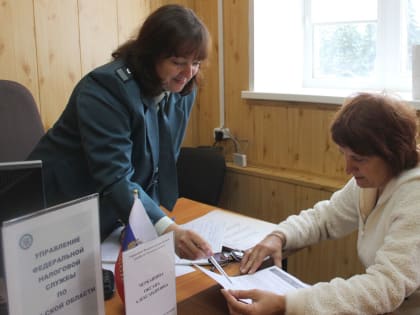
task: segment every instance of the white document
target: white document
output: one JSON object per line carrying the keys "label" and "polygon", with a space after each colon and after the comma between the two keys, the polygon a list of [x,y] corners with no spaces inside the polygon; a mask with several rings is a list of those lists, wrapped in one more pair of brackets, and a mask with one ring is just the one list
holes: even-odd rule
{"label": "white document", "polygon": [[209,213],[209,218],[218,221],[225,221],[226,223],[223,245],[232,248],[237,249],[246,250],[254,246],[264,238],[264,237],[275,229],[277,225],[273,223],[249,217],[242,215],[224,211],[218,209]]}
{"label": "white document", "polygon": [[[225,222],[217,219],[210,218],[206,215],[205,215],[182,225],[183,228],[192,230],[199,234],[201,237],[209,243],[211,247],[213,252],[220,252],[224,238],[225,234]],[[194,260],[182,259],[177,256],[175,262],[178,265],[190,265],[195,264],[208,265],[209,263],[207,257],[206,259]]]}
{"label": "white document", "polygon": [[[182,225],[185,228],[191,229],[195,231],[208,241],[212,248],[213,252],[220,252],[223,245],[233,249],[240,249],[245,250],[254,246],[276,228],[276,224],[225,211],[216,209],[204,215],[187,223]],[[188,269],[187,271],[179,270],[182,265],[209,265],[208,259],[204,259],[192,261],[185,259],[181,259],[176,255],[177,276],[181,275],[187,272],[194,272],[193,268]]]}
{"label": "white document", "polygon": [[[276,224],[225,211],[216,209],[208,213],[183,225],[183,227],[193,230],[200,234],[203,238],[209,242],[212,247],[213,252],[220,252],[223,245],[233,249],[237,249],[246,250],[254,246],[276,228]],[[209,264],[207,259],[198,260],[194,261],[183,259],[176,257],[176,264],[181,265],[195,264],[202,265],[207,265]]]}
{"label": "white document", "polygon": [[121,233],[124,228],[125,227],[121,226],[117,228],[105,239],[101,245],[101,251],[102,263],[103,265],[108,264],[113,265],[116,263],[121,245],[120,243]]}
{"label": "white document", "polygon": [[2,231],[5,268],[8,301],[9,307],[9,315],[46,314],[74,315],[97,314],[104,315],[103,289],[100,250],[98,202],[96,195],[80,199],[9,221],[3,223]]}
{"label": "white document", "polygon": [[174,245],[173,232],[163,235],[151,241],[139,245],[123,253],[124,286],[126,314],[131,315],[143,314],[166,315],[177,314],[175,270],[174,261]]}
{"label": "white document", "polygon": [[[204,273],[219,283],[223,287],[227,289],[240,290],[258,289],[272,292],[274,293],[283,295],[288,292],[302,288],[309,287],[308,285],[276,266],[269,267],[258,271],[254,274],[229,277],[232,282],[231,284],[223,275],[208,270],[197,265],[196,267]],[[250,303],[252,301],[246,300],[243,301]]]}

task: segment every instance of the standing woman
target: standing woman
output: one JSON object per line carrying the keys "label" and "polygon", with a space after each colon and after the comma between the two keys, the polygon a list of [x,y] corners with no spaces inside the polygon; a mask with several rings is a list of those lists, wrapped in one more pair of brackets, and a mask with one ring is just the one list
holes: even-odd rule
{"label": "standing woman", "polygon": [[52,205],[93,193],[99,193],[101,239],[105,238],[121,222],[127,222],[134,200],[133,193],[135,189],[159,235],[174,230],[176,252],[182,257],[193,259],[211,255],[210,245],[193,231],[183,229],[165,215],[159,205],[172,209],[178,197],[176,163],[196,95],[201,62],[207,59],[210,46],[210,36],[206,27],[192,10],[178,5],[168,5],[159,8],[148,17],[142,26],[136,39],[128,41],[112,53],[113,61],[94,70],[81,79],[75,88],[64,111],[59,119],[40,141],[28,158],[43,160],[47,204]]}
{"label": "standing woman", "polygon": [[[332,138],[339,148],[345,160],[347,173],[353,176],[342,189],[334,193],[329,200],[318,202],[313,208],[291,216],[277,226],[276,230],[245,254],[241,264],[241,273],[254,273],[267,255],[273,257],[276,265],[281,266],[282,251],[302,248],[327,239],[338,239],[358,229],[357,249],[359,258],[366,269],[364,273],[346,279],[336,278],[327,283],[318,283],[311,287],[288,293],[284,296],[258,290],[246,291],[223,291],[232,314],[311,314],[334,314],[361,315],[390,313],[395,314],[420,315],[420,176],[419,153],[416,143],[418,118],[414,109],[397,99],[381,94],[362,93],[355,96],[339,110],[331,126]],[[255,303],[248,305],[237,301],[238,298],[252,299]]]}

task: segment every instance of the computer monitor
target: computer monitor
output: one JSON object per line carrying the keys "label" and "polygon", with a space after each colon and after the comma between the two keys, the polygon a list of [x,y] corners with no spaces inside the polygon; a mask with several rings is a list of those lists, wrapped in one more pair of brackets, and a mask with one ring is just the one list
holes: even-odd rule
{"label": "computer monitor", "polygon": [[[17,162],[8,162],[0,163],[0,227],[4,221],[19,217],[45,208],[46,206],[44,187],[42,172],[42,161],[19,161]],[[7,304],[7,295],[4,277],[3,254],[1,231],[0,232],[0,315],[8,315]]]}
{"label": "computer monitor", "polygon": [[42,209],[46,207],[44,187],[42,172],[42,161],[21,161],[17,162],[10,162],[0,163],[0,222],[11,219]]}

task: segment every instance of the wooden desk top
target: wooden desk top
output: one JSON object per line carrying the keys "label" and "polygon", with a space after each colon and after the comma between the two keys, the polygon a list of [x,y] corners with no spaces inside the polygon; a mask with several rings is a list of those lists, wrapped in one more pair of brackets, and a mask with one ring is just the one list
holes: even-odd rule
{"label": "wooden desk top", "polygon": [[[224,299],[220,292],[221,287],[212,279],[199,271],[195,271],[176,278],[176,286],[177,310],[179,315],[197,315],[199,310],[200,315],[209,315],[228,314],[228,310]],[[183,224],[207,213],[216,207],[207,205],[184,198],[179,198],[173,211],[168,214],[173,217],[178,224]],[[125,315],[124,307],[117,292],[111,299],[105,302],[106,315]],[[238,265],[233,264],[226,268],[227,273],[232,274],[237,274],[238,270]]]}

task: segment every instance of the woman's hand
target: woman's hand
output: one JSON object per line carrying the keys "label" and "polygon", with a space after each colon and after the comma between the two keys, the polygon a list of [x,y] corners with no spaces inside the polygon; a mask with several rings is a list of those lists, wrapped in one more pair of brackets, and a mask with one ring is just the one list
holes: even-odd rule
{"label": "woman's hand", "polygon": [[172,231],[174,232],[175,244],[175,250],[178,256],[182,258],[193,260],[204,258],[208,257],[213,255],[210,245],[199,235],[194,231],[181,228],[180,226],[174,223],[167,228],[164,233]]}
{"label": "woman's hand", "polygon": [[[221,291],[225,298],[231,315],[281,315],[285,313],[285,300],[284,296],[279,295],[267,291],[257,290],[256,289],[244,291],[245,290],[225,290],[221,290]],[[247,304],[237,300],[239,299],[250,299],[254,302],[251,304]]]}
{"label": "woman's hand", "polygon": [[254,273],[261,265],[266,257],[268,256],[272,257],[275,265],[281,268],[282,258],[282,250],[284,239],[284,235],[272,234],[267,235],[260,243],[259,242],[256,246],[245,252],[245,254],[241,262],[240,271],[243,274],[247,274]]}

